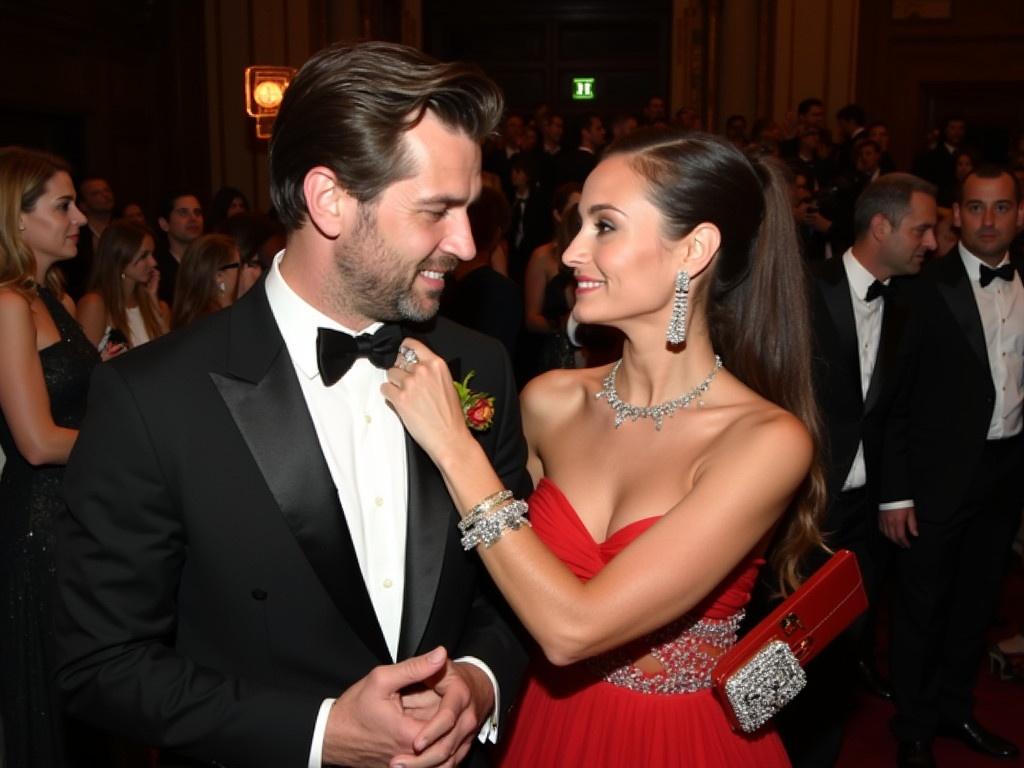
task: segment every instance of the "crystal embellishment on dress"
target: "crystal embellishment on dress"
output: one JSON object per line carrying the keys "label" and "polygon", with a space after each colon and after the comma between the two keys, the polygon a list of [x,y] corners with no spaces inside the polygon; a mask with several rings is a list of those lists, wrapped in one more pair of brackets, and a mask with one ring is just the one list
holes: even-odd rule
{"label": "crystal embellishment on dress", "polygon": [[[695,618],[685,616],[630,644],[590,659],[587,663],[605,682],[640,693],[649,694],[670,694],[693,693],[710,687],[712,683],[712,671],[720,655],[736,642],[738,630],[744,615],[742,610],[724,619]],[[655,673],[647,673],[637,667],[634,662],[645,650],[660,663],[663,669]]]}
{"label": "crystal embellishment on dress", "polygon": [[604,398],[615,412],[615,425],[616,430],[627,418],[634,422],[642,418],[649,418],[653,420],[657,431],[661,430],[664,418],[671,417],[678,410],[687,408],[693,401],[697,400],[707,392],[717,373],[723,366],[720,356],[716,354],[714,360],[714,366],[702,382],[688,392],[672,400],[652,406],[638,406],[627,403],[620,399],[616,387],[616,375],[622,363],[622,359],[616,362],[602,383],[602,389],[594,395],[599,399]]}
{"label": "crystal embellishment on dress", "polygon": [[771,718],[800,692],[806,684],[806,673],[788,645],[783,640],[774,640],[763,647],[741,668],[726,681],[725,691],[741,729],[747,733],[752,733]]}

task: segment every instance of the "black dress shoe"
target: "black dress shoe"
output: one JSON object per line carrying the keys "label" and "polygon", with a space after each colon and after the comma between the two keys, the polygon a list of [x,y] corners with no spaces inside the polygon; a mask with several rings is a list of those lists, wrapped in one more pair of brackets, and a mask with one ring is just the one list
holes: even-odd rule
{"label": "black dress shoe", "polygon": [[858,661],[858,672],[861,682],[864,687],[870,694],[888,701],[893,699],[893,691],[888,681],[884,680],[872,666],[866,661],[862,659]]}
{"label": "black dress shoe", "polygon": [[930,741],[919,740],[899,742],[897,761],[898,768],[936,768],[936,763],[933,755]]}
{"label": "black dress shoe", "polygon": [[960,723],[941,725],[939,731],[940,735],[962,741],[975,751],[992,757],[1003,758],[1016,758],[1020,753],[1018,747],[1011,742],[987,731],[972,717]]}

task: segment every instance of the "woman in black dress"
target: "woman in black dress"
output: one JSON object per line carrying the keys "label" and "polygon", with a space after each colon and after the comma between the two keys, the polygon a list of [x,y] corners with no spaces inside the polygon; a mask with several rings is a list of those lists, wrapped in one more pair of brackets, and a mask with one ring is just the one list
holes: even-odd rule
{"label": "woman in black dress", "polygon": [[79,228],[86,220],[75,204],[75,193],[67,165],[57,157],[11,146],[0,150],[0,446],[7,458],[0,481],[0,689],[7,767],[66,766],[65,733],[54,685],[53,621],[51,607],[54,566],[53,550],[55,517],[65,512],[62,490],[63,470],[84,414],[89,376],[100,356],[74,319],[75,303],[64,293],[52,266],[76,256]]}

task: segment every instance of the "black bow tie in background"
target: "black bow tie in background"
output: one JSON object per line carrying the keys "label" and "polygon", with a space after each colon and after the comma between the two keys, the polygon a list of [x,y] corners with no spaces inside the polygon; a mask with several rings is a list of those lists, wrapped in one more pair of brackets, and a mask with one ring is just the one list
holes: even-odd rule
{"label": "black bow tie in background", "polygon": [[391,367],[396,359],[403,335],[401,326],[393,324],[385,324],[373,334],[364,334],[354,337],[344,332],[322,327],[318,329],[317,344],[317,362],[322,381],[328,386],[335,384],[351,367],[357,358],[366,357],[376,367],[384,369]]}
{"label": "black bow tie in background", "polygon": [[1012,281],[1014,274],[1014,269],[1012,264],[1008,262],[997,268],[993,269],[983,265],[979,265],[979,281],[981,286],[984,287],[991,283],[994,279],[999,278],[1008,281]]}
{"label": "black bow tie in background", "polygon": [[864,300],[870,303],[880,296],[885,297],[891,295],[892,289],[891,287],[877,280],[875,280],[869,287]]}

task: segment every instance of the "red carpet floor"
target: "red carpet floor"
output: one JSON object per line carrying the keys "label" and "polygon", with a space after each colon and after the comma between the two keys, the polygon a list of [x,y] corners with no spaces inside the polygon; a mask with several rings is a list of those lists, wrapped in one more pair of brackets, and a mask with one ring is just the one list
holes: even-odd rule
{"label": "red carpet floor", "polygon": [[[857,768],[895,765],[897,744],[889,729],[893,706],[887,702],[864,694],[859,699],[847,731],[842,756],[837,768]],[[987,656],[979,673],[975,693],[976,703],[975,714],[978,721],[993,732],[1015,741],[1024,751],[1024,682],[1002,682],[989,671]],[[1011,634],[1024,626],[1024,569],[1019,558],[1015,558],[1005,583],[999,613],[999,626],[993,626],[989,636],[991,642]],[[1024,757],[1013,760],[998,760],[979,755],[960,743],[946,739],[936,739],[935,755],[939,768],[999,768],[1024,767]]]}

